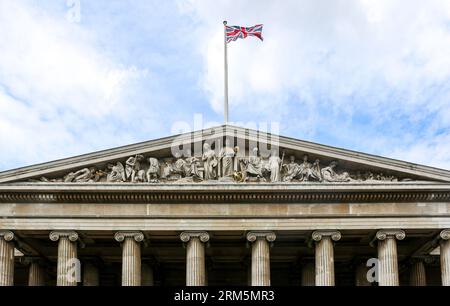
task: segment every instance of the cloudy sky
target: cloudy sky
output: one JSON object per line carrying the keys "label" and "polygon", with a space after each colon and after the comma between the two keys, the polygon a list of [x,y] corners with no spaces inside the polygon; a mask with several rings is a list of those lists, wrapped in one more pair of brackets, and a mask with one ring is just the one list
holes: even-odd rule
{"label": "cloudy sky", "polygon": [[279,122],[281,135],[443,168],[450,169],[450,1],[442,0],[341,0],[241,0],[237,1],[201,0],[0,0],[0,171],[171,135],[180,122],[193,126],[195,114],[202,114],[204,124],[223,121],[223,19],[234,25],[264,24],[264,43],[252,37],[229,44],[230,96],[231,121],[243,125],[250,123]]}

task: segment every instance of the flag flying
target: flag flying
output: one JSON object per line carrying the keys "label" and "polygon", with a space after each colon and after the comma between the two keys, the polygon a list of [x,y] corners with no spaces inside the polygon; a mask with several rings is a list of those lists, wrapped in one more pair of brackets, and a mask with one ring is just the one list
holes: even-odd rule
{"label": "flag flying", "polygon": [[229,26],[226,26],[226,42],[229,43],[232,41],[235,41],[240,38],[244,39],[248,36],[253,36],[257,37],[262,40],[263,40],[262,33],[263,26],[261,23],[260,25],[256,25],[252,27]]}

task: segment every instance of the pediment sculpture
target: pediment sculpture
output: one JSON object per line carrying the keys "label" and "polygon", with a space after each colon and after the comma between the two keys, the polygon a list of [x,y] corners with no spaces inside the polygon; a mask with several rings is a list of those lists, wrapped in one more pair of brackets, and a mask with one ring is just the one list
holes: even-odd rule
{"label": "pediment sculpture", "polygon": [[338,161],[331,161],[327,166],[322,166],[319,158],[311,162],[308,155],[304,155],[301,162],[297,162],[296,157],[291,156],[286,160],[284,151],[280,157],[277,150],[272,150],[269,156],[264,158],[259,154],[258,146],[250,150],[248,156],[238,156],[239,147],[232,148],[228,140],[218,154],[207,142],[203,146],[202,156],[192,156],[190,151],[167,158],[159,158],[138,154],[121,161],[108,164],[102,170],[94,166],[67,173],[63,178],[43,178],[30,180],[34,182],[87,183],[146,183],[150,184],[165,183],[233,182],[248,183],[268,182],[273,183],[304,183],[308,182],[325,183],[392,181],[400,181],[398,177],[381,173],[374,173],[370,171],[340,171]]}

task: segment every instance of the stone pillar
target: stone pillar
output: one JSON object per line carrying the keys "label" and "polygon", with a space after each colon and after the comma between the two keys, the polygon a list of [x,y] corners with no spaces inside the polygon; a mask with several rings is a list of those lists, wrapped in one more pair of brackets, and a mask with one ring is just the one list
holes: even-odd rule
{"label": "stone pillar", "polygon": [[143,264],[142,267],[142,286],[154,286],[154,281],[153,268],[148,264]]}
{"label": "stone pillar", "polygon": [[141,286],[141,253],[140,242],[144,241],[144,236],[142,232],[117,232],[115,235],[115,241],[122,242],[122,286]]}
{"label": "stone pillar", "polygon": [[335,286],[334,261],[334,250],[333,241],[339,241],[341,238],[341,233],[338,231],[316,231],[312,233],[312,239],[316,242],[315,249],[315,286]]}
{"label": "stone pillar", "polygon": [[14,233],[10,231],[5,231],[1,230],[0,233],[0,286],[14,286],[14,241],[13,243],[14,237]]}
{"label": "stone pillar", "polygon": [[302,265],[301,274],[301,286],[315,286],[315,265],[311,263],[307,263],[309,264]]}
{"label": "stone pillar", "polygon": [[420,258],[413,258],[411,262],[410,273],[410,277],[409,282],[410,286],[426,286],[426,273],[424,260]]}
{"label": "stone pillar", "polygon": [[440,257],[441,273],[442,285],[445,286],[450,286],[450,229],[447,229],[440,232]]}
{"label": "stone pillar", "polygon": [[271,286],[270,271],[270,249],[269,242],[275,241],[276,237],[275,232],[249,232],[247,235],[247,240],[252,243],[252,250],[251,273],[251,286]]}
{"label": "stone pillar", "polygon": [[367,267],[365,263],[361,263],[356,266],[355,275],[355,285],[358,286],[372,286],[372,284],[368,281],[367,276],[367,272],[368,274],[369,267]]}
{"label": "stone pillar", "polygon": [[186,286],[206,286],[205,256],[205,248],[204,243],[208,242],[210,237],[207,232],[184,232],[180,234],[180,238],[182,242],[187,243],[186,250],[187,248],[186,257]]}
{"label": "stone pillar", "polygon": [[80,266],[77,257],[77,247],[78,233],[71,231],[55,231],[50,233],[49,238],[54,242],[58,241],[58,251],[57,274],[57,286],[77,286],[77,280],[79,280],[80,274],[79,276],[80,271],[79,270]]}
{"label": "stone pillar", "polygon": [[38,259],[32,259],[29,266],[28,285],[29,286],[45,286],[46,279],[45,274],[45,269],[44,267]]}
{"label": "stone pillar", "polygon": [[94,264],[90,262],[84,262],[83,269],[83,286],[99,286],[99,271],[98,267]]}
{"label": "stone pillar", "polygon": [[404,230],[381,230],[376,233],[376,238],[378,241],[378,259],[379,261],[378,268],[379,286],[399,286],[398,264],[397,251],[397,244],[396,240],[403,240],[406,236]]}

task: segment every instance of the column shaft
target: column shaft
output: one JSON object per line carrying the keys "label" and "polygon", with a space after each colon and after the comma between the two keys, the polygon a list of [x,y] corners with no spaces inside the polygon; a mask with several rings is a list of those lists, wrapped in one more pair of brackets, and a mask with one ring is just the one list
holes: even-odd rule
{"label": "column shaft", "polygon": [[367,265],[363,263],[358,265],[357,265],[355,273],[355,285],[358,286],[371,286],[371,284],[368,280],[367,277],[368,267],[366,266]]}
{"label": "column shaft", "polygon": [[14,233],[7,231],[0,231],[0,286],[14,286],[14,244],[12,240],[14,239]]}
{"label": "column shaft", "polygon": [[75,272],[76,274],[77,248],[76,243],[71,241],[66,237],[61,237],[59,241],[58,250],[57,276],[57,286],[75,286],[77,285]]}
{"label": "column shaft", "polygon": [[426,286],[426,273],[424,261],[418,260],[412,263],[410,270],[410,286]]}
{"label": "column shaft", "polygon": [[122,286],[141,286],[141,255],[140,244],[131,237],[126,237],[123,246],[123,251],[122,274]]}
{"label": "column shaft", "polygon": [[154,281],[153,268],[148,264],[143,264],[142,267],[142,286],[154,286]]}
{"label": "column shaft", "polygon": [[187,247],[186,268],[186,286],[205,286],[205,255],[204,246],[198,237],[192,237],[188,243]]}
{"label": "column shaft", "polygon": [[450,240],[441,239],[440,244],[440,257],[441,273],[442,285],[445,286],[450,286]]}
{"label": "column shaft", "polygon": [[315,286],[315,268],[314,264],[307,264],[302,266],[301,275],[301,286]]}
{"label": "column shaft", "polygon": [[316,245],[315,258],[316,264],[316,268],[315,270],[316,274],[316,278],[315,280],[316,286],[335,286],[334,263],[334,254],[333,243],[330,237],[327,236],[322,238]]}
{"label": "column shaft", "polygon": [[84,263],[83,272],[83,286],[99,286],[99,271],[98,267],[91,263],[87,262],[88,263]]}
{"label": "column shaft", "polygon": [[384,240],[378,242],[378,248],[379,270],[379,286],[398,286],[399,284],[398,268],[397,253],[397,247],[396,240],[391,237]]}
{"label": "column shaft", "polygon": [[28,286],[45,286],[45,270],[43,266],[37,261],[32,261],[29,267]]}
{"label": "column shaft", "polygon": [[252,245],[252,286],[270,286],[271,282],[270,277],[270,251],[269,244],[267,240],[262,238],[258,238]]}

